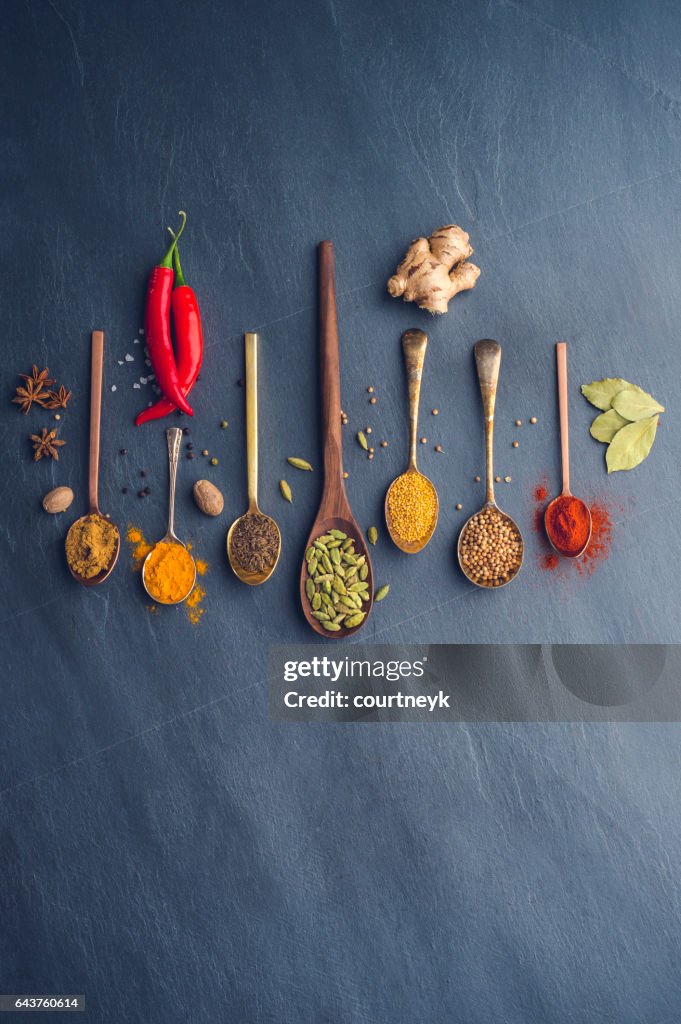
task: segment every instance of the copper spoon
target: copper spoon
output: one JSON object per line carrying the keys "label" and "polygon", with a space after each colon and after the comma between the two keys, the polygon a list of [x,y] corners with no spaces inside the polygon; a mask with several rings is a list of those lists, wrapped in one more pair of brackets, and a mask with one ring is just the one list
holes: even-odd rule
{"label": "copper spoon", "polygon": [[[98,483],[102,397],[104,337],[103,331],[93,331],[91,335],[91,389],[90,412],[89,467],[88,481],[89,501],[89,512],[73,523],[68,532],[67,538],[75,528],[93,516],[110,524],[110,518],[100,513],[98,501]],[[79,575],[68,565],[69,570],[73,578],[86,587],[96,586],[104,582],[112,572],[120,553],[120,535],[117,527],[113,524],[116,531],[115,547],[109,565],[94,577],[88,578]]]}
{"label": "copper spoon", "polygon": [[[402,337],[402,343],[408,387],[410,428],[410,452],[407,470],[391,483],[386,494],[384,509],[387,528],[392,540],[399,549],[407,553],[416,553],[422,550],[430,540],[436,528],[439,508],[437,491],[431,481],[417,469],[417,455],[418,415],[422,375],[428,339],[426,333],[420,330],[413,329],[405,332]],[[395,528],[389,506],[390,492],[397,481],[411,474],[419,475],[431,490],[435,499],[435,515],[429,531],[422,537],[414,541],[405,540]]]}
{"label": "copper spoon", "polygon": [[[264,515],[259,508],[257,498],[258,476],[257,372],[258,336],[255,332],[245,333],[246,430],[248,505],[247,512],[232,523],[227,536],[227,553],[232,570],[241,581],[252,586],[261,584],[270,578],[277,565],[281,549],[281,535],[277,524],[272,518]],[[277,533],[277,549],[273,561],[262,569],[257,571],[248,570],[240,565],[232,549],[232,540],[233,532],[238,523],[250,515],[261,515],[274,525]]]}
{"label": "copper spoon", "polygon": [[[486,473],[486,500],[480,511],[493,507],[517,533],[522,545],[522,536],[516,523],[508,514],[499,509],[495,501],[494,486],[493,452],[494,414],[501,358],[501,346],[494,340],[486,339],[475,343],[474,352],[481,394],[485,427]],[[475,512],[464,524],[460,532],[457,547],[457,555],[460,567],[465,576],[475,585],[488,589],[498,589],[512,581],[521,569],[524,552],[524,544],[522,549],[519,563],[511,576],[501,584],[485,583],[473,578],[464,565],[461,554],[462,539],[471,522],[479,513]]]}
{"label": "copper spoon", "polygon": [[354,540],[356,556],[364,555],[368,569],[367,577],[369,601],[361,606],[366,618],[358,626],[348,629],[343,626],[337,632],[327,632],[311,614],[312,609],[306,595],[305,584],[308,577],[306,561],[303,557],[300,580],[300,595],[303,612],[310,627],[320,636],[337,639],[352,635],[366,623],[372,610],[374,584],[371,560],[362,532],[352,514],[347,497],[343,479],[340,386],[340,374],[333,243],[324,240],[319,246],[319,306],[321,402],[324,468],[324,484],[320,506],[306,545],[305,550],[319,537],[332,529],[341,530]]}
{"label": "copper spoon", "polygon": [[174,511],[177,469],[183,433],[180,428],[167,428],[166,433],[169,463],[169,506],[167,530],[165,536],[157,542],[145,558],[142,568],[142,583],[148,595],[157,603],[168,605],[174,605],[182,603],[190,594],[194,587],[196,579],[196,566],[193,558],[190,554],[194,570],[190,585],[185,594],[173,601],[163,601],[148,588],[146,578],[147,567],[151,556],[155,548],[160,544],[176,544],[186,549],[186,545],[176,536],[174,528]]}
{"label": "copper spoon", "polygon": [[[548,539],[555,551],[563,557],[573,558],[578,557],[585,551],[591,538],[592,526],[591,514],[589,508],[583,500],[573,496],[570,489],[569,444],[567,363],[567,346],[565,342],[557,342],[556,350],[560,428],[562,471],[562,493],[550,502],[545,511],[544,518],[544,524]],[[550,533],[549,512],[558,502],[566,498],[571,498],[579,503],[587,518],[588,528],[586,539],[581,547],[574,551],[566,551],[558,547]]]}

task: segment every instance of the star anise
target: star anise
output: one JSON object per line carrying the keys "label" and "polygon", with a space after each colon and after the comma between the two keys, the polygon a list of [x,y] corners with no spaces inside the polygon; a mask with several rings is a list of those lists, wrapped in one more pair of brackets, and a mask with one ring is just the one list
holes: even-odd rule
{"label": "star anise", "polygon": [[44,408],[49,409],[63,408],[65,409],[72,394],[63,385],[57,390],[49,390],[48,397],[40,402]]}
{"label": "star anise", "polygon": [[47,367],[40,372],[35,364],[30,375],[20,374],[19,376],[26,382],[25,386],[17,386],[16,395],[12,400],[13,403],[20,405],[22,412],[26,415],[34,402],[43,406],[48,394],[47,388],[55,382],[47,376],[49,371]]}
{"label": "star anise", "polygon": [[56,430],[49,431],[43,427],[41,435],[31,434],[29,439],[33,442],[34,454],[34,461],[38,461],[44,457],[50,457],[58,461],[59,457],[58,448],[66,444],[65,441],[57,439]]}

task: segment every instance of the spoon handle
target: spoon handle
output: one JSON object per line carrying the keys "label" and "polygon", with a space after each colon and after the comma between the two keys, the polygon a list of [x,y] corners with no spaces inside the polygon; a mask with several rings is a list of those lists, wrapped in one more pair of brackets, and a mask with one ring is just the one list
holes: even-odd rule
{"label": "spoon handle", "polygon": [[93,331],[91,335],[91,391],[90,414],[89,465],[88,487],[89,495],[89,513],[99,512],[98,499],[98,481],[102,400],[104,333],[100,331]]}
{"label": "spoon handle", "polygon": [[325,495],[344,490],[342,475],[342,440],[340,410],[340,374],[335,283],[335,268],[333,242],[323,240],[319,245],[319,315],[321,408],[325,482],[324,487]]}
{"label": "spoon handle", "polygon": [[408,387],[410,445],[409,452],[409,468],[416,470],[416,460],[419,406],[422,375],[428,339],[426,332],[417,329],[413,329],[405,332],[402,336],[402,344]]}
{"label": "spoon handle", "polygon": [[246,391],[246,437],[247,459],[247,480],[249,508],[253,512],[257,506],[258,472],[258,419],[257,396],[258,348],[258,337],[257,333],[250,332],[245,334],[245,369]]}
{"label": "spoon handle", "polygon": [[168,523],[167,532],[169,536],[174,536],[174,512],[177,472],[181,443],[183,434],[181,429],[175,427],[166,429],[169,463],[169,500]]}
{"label": "spoon handle", "polygon": [[559,411],[562,469],[562,494],[570,494],[569,442],[568,399],[567,364],[567,344],[559,341],[556,345],[556,357]]}
{"label": "spoon handle", "polygon": [[494,427],[494,417],[496,397],[501,358],[501,346],[494,340],[486,339],[478,342],[474,347],[475,359],[481,394],[485,426],[486,478],[486,503],[494,503],[493,441]]}

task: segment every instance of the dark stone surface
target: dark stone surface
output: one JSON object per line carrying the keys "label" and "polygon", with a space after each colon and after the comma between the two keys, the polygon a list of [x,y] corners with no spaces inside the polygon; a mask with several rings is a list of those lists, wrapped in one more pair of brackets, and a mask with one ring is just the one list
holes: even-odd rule
{"label": "dark stone surface", "polygon": [[[468,1021],[635,1022],[674,1019],[681,995],[673,965],[680,940],[674,893],[681,852],[675,787],[678,729],[649,726],[280,727],[266,720],[267,644],[312,639],[297,606],[295,575],[321,486],[316,363],[315,244],[327,236],[336,243],[349,495],[359,523],[380,525],[384,489],[406,460],[406,404],[399,338],[412,325],[430,333],[422,402],[422,468],[437,484],[443,508],[437,534],[420,558],[402,557],[381,534],[375,572],[392,590],[360,636],[364,642],[679,642],[678,590],[679,321],[681,316],[679,22],[674,5],[523,0],[464,4],[325,2],[156,4],[37,0],[4,5],[0,68],[5,101],[0,161],[3,434],[3,562],[8,588],[1,615],[3,660],[1,988],[86,992],[96,1021]],[[123,529],[132,521],[153,539],[165,531],[166,455],[162,426],[132,429],[132,417],[150,398],[139,334],[146,277],[181,206],[191,214],[182,260],[205,313],[206,352],[191,440],[221,460],[211,471],[195,460],[182,463],[176,527],[209,562],[204,617],[195,628],[182,609],[150,615],[127,549],[107,586],[86,593],[71,582],[62,559],[66,525],[85,508],[90,329],[102,327],[107,339],[101,502]],[[481,499],[482,427],[470,346],[487,335],[504,345],[497,437],[500,500],[525,531],[528,561],[515,585],[491,596],[469,588],[453,564],[457,528]],[[541,542],[532,530],[532,488],[544,477],[558,490],[559,467],[552,342],[569,339],[574,491],[609,500],[616,518],[611,557],[590,576],[540,571]],[[281,565],[267,587],[248,591],[231,576],[223,558],[226,526],[245,506],[241,335],[248,328],[261,332],[260,496],[285,535]],[[469,229],[483,276],[437,321],[386,296],[385,283],[410,238],[451,220]],[[634,472],[607,478],[578,384],[606,375],[622,375],[651,391],[669,409],[650,459]],[[18,372],[44,363],[76,394],[59,427],[68,444],[58,464],[32,463],[26,434],[54,421],[35,410],[25,419],[8,403]],[[207,475],[226,493],[224,518],[208,521],[192,506],[190,484]],[[59,518],[42,514],[40,497],[61,482],[77,491],[74,508]],[[368,463],[351,436],[367,424],[391,445]],[[283,461],[291,453],[311,459],[318,472],[299,474]],[[292,507],[280,500],[276,483],[285,474],[295,491]],[[136,498],[142,468],[152,495]]]}

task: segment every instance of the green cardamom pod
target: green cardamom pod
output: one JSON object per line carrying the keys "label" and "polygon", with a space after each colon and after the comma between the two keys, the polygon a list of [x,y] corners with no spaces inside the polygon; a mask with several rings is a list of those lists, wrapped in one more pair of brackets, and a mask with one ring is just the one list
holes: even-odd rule
{"label": "green cardamom pod", "polygon": [[390,589],[390,585],[382,585],[376,592],[374,597],[374,601],[377,602],[382,601],[387,595]]}
{"label": "green cardamom pod", "polygon": [[330,595],[332,591],[331,580],[325,579],[322,583],[322,591],[326,596]]}
{"label": "green cardamom pod", "polygon": [[319,621],[324,622],[329,621],[329,613],[322,611],[312,611],[312,616]]}
{"label": "green cardamom pod", "polygon": [[362,448],[366,451],[368,450],[368,443],[364,433],[360,430],[357,434],[357,438],[358,442]]}
{"label": "green cardamom pod", "polygon": [[290,503],[292,503],[292,494],[291,489],[288,483],[284,480],[280,480],[279,485],[280,491],[283,498]]}
{"label": "green cardamom pod", "polygon": [[311,579],[307,579],[305,583],[306,594],[309,600],[311,601],[316,591],[315,588],[315,582]]}
{"label": "green cardamom pod", "polygon": [[311,601],[313,610],[317,611],[320,610],[322,604],[321,595],[318,593],[314,593]]}
{"label": "green cardamom pod", "polygon": [[358,612],[355,614],[347,617],[344,624],[346,628],[350,629],[360,625],[363,621],[367,613],[362,612]]}
{"label": "green cardamom pod", "polygon": [[373,545],[375,545],[377,541],[378,533],[376,526],[370,526],[367,531],[367,535],[369,542]]}
{"label": "green cardamom pod", "polygon": [[359,576],[360,580],[365,581],[368,575],[369,569],[367,564],[364,564],[359,567]]}
{"label": "green cardamom pod", "polygon": [[342,628],[339,624],[333,621],[329,621],[322,623],[324,629],[333,632],[338,631]]}
{"label": "green cardamom pod", "polygon": [[341,562],[341,558],[340,553],[337,548],[333,548],[330,552],[330,558],[333,563],[337,566],[339,566]]}
{"label": "green cardamom pod", "polygon": [[314,554],[308,562],[308,570],[311,576],[316,573],[318,565],[318,561]]}
{"label": "green cardamom pod", "polygon": [[337,594],[342,595],[346,595],[346,590],[345,586],[343,582],[340,578],[336,576],[331,584],[332,588]]}
{"label": "green cardamom pod", "polygon": [[305,460],[299,458],[293,457],[287,458],[287,462],[295,468],[306,471],[312,471],[312,467],[310,463]]}
{"label": "green cardamom pod", "polygon": [[331,529],[329,532],[332,537],[340,541],[345,541],[350,538],[347,538],[347,534],[337,529]]}

